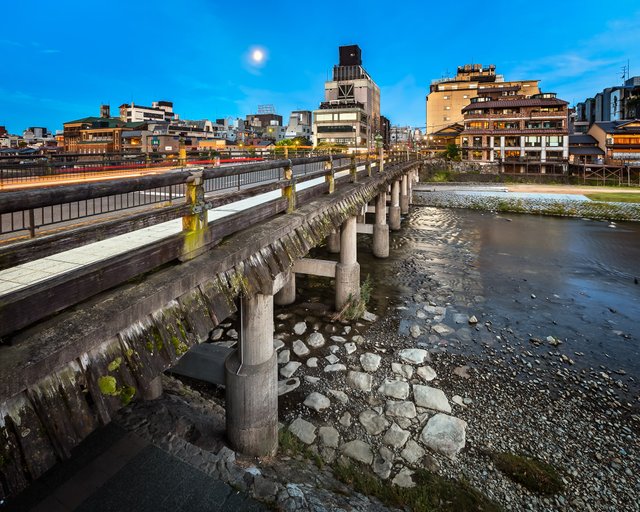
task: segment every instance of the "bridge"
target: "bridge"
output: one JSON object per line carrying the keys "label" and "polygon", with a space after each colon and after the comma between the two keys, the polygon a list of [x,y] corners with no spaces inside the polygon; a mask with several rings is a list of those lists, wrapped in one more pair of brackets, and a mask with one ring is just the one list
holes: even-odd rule
{"label": "bridge", "polygon": [[[214,328],[239,309],[241,329],[237,348],[224,356],[220,379],[225,384],[227,437],[232,449],[248,455],[273,455],[277,449],[277,364],[273,341],[273,306],[294,303],[296,274],[311,274],[335,278],[335,309],[340,310],[360,299],[360,275],[356,246],[357,232],[373,236],[373,255],[384,259],[389,253],[389,230],[400,229],[401,214],[408,212],[412,186],[422,162],[406,153],[386,156],[377,154],[315,156],[220,167],[187,167],[157,174],[2,193],[0,209],[3,242],[0,253],[0,497],[15,495],[63,458],[93,430],[108,423],[114,414],[133,399],[153,399],[162,392],[161,373],[197,352]],[[310,249],[326,243],[329,251],[340,255],[338,262],[308,258]],[[375,213],[375,224],[365,224],[365,213]]]}

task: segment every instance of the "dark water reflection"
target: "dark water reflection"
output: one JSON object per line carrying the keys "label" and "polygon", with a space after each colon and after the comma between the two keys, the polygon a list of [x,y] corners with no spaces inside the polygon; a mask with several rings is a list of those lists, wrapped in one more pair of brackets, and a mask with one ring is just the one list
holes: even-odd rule
{"label": "dark water reflection", "polygon": [[[481,322],[490,320],[498,327],[511,327],[521,338],[554,336],[565,341],[558,350],[543,344],[539,351],[559,350],[576,361],[576,367],[603,367],[614,370],[623,369],[629,376],[640,377],[640,286],[635,280],[640,278],[640,224],[622,222],[612,229],[606,222],[521,215],[503,216],[467,210],[445,210],[418,206],[413,211],[395,242],[394,261],[412,261],[410,272],[393,274],[397,289],[403,294],[420,288],[420,280],[427,275],[433,285],[447,293],[453,309],[462,313],[484,313]],[[473,349],[473,342],[459,338],[461,351]],[[484,341],[494,337],[481,333],[473,336]],[[393,265],[380,265],[392,274]],[[452,318],[448,315],[443,322],[450,323]],[[454,342],[449,348],[457,349]]]}

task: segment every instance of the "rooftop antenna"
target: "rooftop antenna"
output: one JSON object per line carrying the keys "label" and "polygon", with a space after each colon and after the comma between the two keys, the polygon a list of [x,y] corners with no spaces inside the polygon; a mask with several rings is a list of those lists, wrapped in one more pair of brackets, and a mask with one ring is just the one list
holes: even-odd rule
{"label": "rooftop antenna", "polygon": [[629,69],[629,63],[627,63],[627,65],[622,67],[621,70],[622,70],[622,74],[621,76],[623,84],[623,86],[628,77]]}

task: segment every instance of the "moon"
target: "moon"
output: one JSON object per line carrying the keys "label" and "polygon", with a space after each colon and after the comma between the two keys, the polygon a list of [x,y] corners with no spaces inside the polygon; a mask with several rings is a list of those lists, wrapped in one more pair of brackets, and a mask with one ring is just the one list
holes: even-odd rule
{"label": "moon", "polygon": [[264,52],[260,49],[254,49],[251,54],[251,58],[253,62],[258,63],[262,63],[265,57],[265,56]]}

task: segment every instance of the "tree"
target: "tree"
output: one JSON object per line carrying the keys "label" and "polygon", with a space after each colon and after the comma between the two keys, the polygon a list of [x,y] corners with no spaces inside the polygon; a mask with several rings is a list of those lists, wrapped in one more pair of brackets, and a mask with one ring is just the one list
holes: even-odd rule
{"label": "tree", "polygon": [[451,143],[446,146],[446,149],[442,152],[441,156],[448,160],[459,161],[461,160],[460,149],[455,143]]}
{"label": "tree", "polygon": [[312,146],[311,141],[307,137],[303,137],[299,136],[292,139],[284,139],[277,142],[275,146]]}

